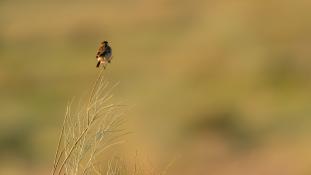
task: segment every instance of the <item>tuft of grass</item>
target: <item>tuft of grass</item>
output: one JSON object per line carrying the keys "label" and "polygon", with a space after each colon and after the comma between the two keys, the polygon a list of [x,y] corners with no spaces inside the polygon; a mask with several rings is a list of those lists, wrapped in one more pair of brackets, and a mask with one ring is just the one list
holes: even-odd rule
{"label": "tuft of grass", "polygon": [[120,144],[123,142],[120,138],[125,134],[127,134],[121,127],[124,122],[123,115],[125,111],[124,105],[112,104],[110,101],[112,97],[112,90],[116,85],[110,87],[108,82],[104,81],[103,70],[101,70],[98,77],[94,83],[87,102],[84,105],[81,99],[76,109],[72,111],[73,100],[68,104],[59,139],[57,149],[54,160],[52,173],[53,175],[57,174],[59,175],[64,174],[68,175],[89,174],[116,174],[121,167],[112,167],[118,165],[108,162],[108,167],[105,173],[97,167],[103,166],[101,160],[96,158],[115,145]]}
{"label": "tuft of grass", "polygon": [[76,108],[73,109],[72,105],[74,100],[71,100],[67,106],[65,115],[60,134],[53,165],[52,175],[89,175],[87,174],[103,175],[165,175],[167,170],[170,165],[163,171],[157,174],[153,167],[147,166],[150,169],[144,169],[143,166],[139,165],[139,160],[137,160],[137,152],[134,161],[128,162],[118,157],[106,160],[100,158],[98,157],[114,146],[123,143],[122,136],[129,133],[121,128],[125,120],[123,116],[127,109],[125,105],[115,104],[111,103],[112,91],[117,85],[109,86],[109,83],[104,80],[103,69],[102,69],[93,85],[88,99],[83,103],[85,99],[81,99]]}

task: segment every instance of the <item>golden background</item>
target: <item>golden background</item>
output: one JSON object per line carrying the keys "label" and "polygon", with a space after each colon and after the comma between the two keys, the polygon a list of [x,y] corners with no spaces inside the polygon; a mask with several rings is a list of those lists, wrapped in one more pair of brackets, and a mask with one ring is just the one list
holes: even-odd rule
{"label": "golden background", "polygon": [[205,174],[222,175],[307,175],[311,173],[311,128],[311,91],[311,32],[311,1],[303,0],[277,0],[273,1],[261,0],[212,1],[206,0],[112,0],[108,1],[90,0],[44,0],[0,0],[0,174],[20,175],[49,174],[66,105],[70,99],[87,93],[99,72],[95,67],[96,63],[95,55],[97,47],[102,40],[110,40],[114,57],[105,72],[107,81],[113,83],[120,82],[114,91],[114,100],[123,101],[133,109],[126,115],[127,123],[126,129],[133,133],[125,137],[127,143],[118,148],[130,157],[137,152],[141,155],[141,161],[149,160],[160,170],[173,159],[177,159],[168,170],[168,174],[185,175]]}

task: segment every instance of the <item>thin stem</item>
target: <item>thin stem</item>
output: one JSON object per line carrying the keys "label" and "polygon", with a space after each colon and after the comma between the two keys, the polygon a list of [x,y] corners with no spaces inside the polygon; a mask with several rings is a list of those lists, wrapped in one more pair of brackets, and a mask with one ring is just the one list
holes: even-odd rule
{"label": "thin stem", "polygon": [[62,141],[65,128],[65,124],[68,116],[69,109],[71,105],[71,103],[68,105],[67,105],[65,117],[63,121],[62,129],[61,132],[58,143],[57,148],[57,150],[55,156],[53,170],[52,174],[54,175],[56,171],[57,167],[59,163],[60,158],[62,157],[63,152],[63,150],[59,156],[60,148],[60,146]]}

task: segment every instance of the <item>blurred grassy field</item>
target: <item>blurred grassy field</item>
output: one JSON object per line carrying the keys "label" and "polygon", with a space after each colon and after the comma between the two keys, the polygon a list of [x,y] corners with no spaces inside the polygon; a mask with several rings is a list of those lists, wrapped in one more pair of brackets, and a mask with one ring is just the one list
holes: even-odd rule
{"label": "blurred grassy field", "polygon": [[97,74],[95,55],[99,42],[106,39],[110,41],[114,52],[114,58],[107,70],[107,80],[113,83],[121,82],[114,92],[116,101],[124,100],[135,108],[128,114],[128,128],[135,133],[128,138],[130,143],[123,146],[122,151],[147,150],[146,154],[160,165],[165,164],[176,155],[181,155],[170,170],[168,174],[211,174],[224,175],[229,174],[306,175],[311,173],[310,129],[311,79],[311,33],[311,2],[302,0],[294,1],[286,0],[282,1],[238,0],[233,2],[224,0],[217,1],[197,0],[190,1],[164,0],[102,1],[94,0],[86,1],[78,0],[74,1],[2,0],[0,4],[0,163],[0,174],[43,174],[49,172],[66,104],[73,96],[79,96],[86,93]]}

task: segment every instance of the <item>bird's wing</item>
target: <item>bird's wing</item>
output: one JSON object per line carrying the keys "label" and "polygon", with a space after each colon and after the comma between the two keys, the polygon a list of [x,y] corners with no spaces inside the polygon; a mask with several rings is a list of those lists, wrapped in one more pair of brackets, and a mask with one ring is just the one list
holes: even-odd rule
{"label": "bird's wing", "polygon": [[102,54],[104,53],[105,49],[105,47],[104,46],[100,46],[96,55],[96,59],[97,58]]}

